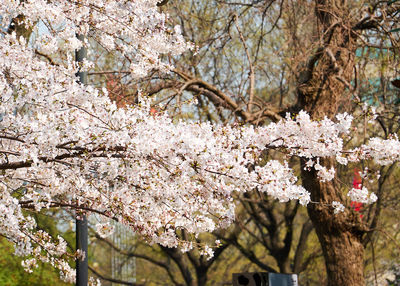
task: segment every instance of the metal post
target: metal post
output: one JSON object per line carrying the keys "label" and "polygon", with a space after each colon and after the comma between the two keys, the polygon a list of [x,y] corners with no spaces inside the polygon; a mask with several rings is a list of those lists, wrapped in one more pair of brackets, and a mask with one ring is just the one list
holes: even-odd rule
{"label": "metal post", "polygon": [[[79,249],[85,253],[85,257],[84,260],[78,259],[76,261],[76,286],[87,286],[88,282],[88,225],[86,216],[82,215],[80,219],[76,219],[76,249]],[[87,57],[87,51],[86,47],[82,46],[80,50],[76,51],[75,57],[77,62],[80,63]],[[79,82],[83,84],[87,84],[87,72],[82,72],[80,71],[76,74],[79,78]],[[82,35],[78,35],[77,38],[83,42],[84,36]],[[76,215],[78,216],[78,211]]]}
{"label": "metal post", "polygon": [[80,218],[82,219],[76,219],[76,248],[81,250],[85,252],[85,256],[84,260],[78,259],[76,261],[76,286],[87,286],[88,282],[88,228],[86,215]]}

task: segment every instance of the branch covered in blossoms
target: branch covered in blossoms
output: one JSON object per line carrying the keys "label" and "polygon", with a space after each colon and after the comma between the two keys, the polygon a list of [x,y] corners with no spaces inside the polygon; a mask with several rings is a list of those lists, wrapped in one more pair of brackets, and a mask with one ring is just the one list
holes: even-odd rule
{"label": "branch covered in blossoms", "polygon": [[[189,245],[177,238],[175,230],[183,229],[194,235],[228,226],[234,219],[235,206],[231,193],[259,190],[282,202],[297,200],[304,206],[310,202],[310,193],[299,184],[296,177],[286,161],[272,160],[261,166],[259,159],[262,152],[268,149],[278,149],[290,156],[297,156],[309,159],[307,167],[317,169],[322,182],[334,179],[334,169],[328,170],[319,164],[319,158],[336,157],[340,163],[370,158],[382,163],[400,159],[400,143],[396,137],[389,140],[371,139],[370,143],[353,150],[343,150],[343,136],[349,133],[352,117],[347,114],[338,115],[336,122],[326,118],[320,121],[312,121],[307,113],[301,112],[293,118],[289,114],[285,119],[264,127],[212,125],[208,123],[174,122],[165,113],[151,114],[149,101],[142,101],[140,105],[119,109],[109,98],[106,91],[78,84],[75,76],[78,66],[71,57],[62,65],[54,65],[37,56],[36,50],[49,54],[62,50],[68,55],[83,45],[76,37],[77,33],[94,37],[107,49],[114,49],[132,60],[131,70],[136,76],[144,76],[149,70],[169,68],[159,59],[162,54],[179,54],[189,47],[183,40],[178,28],[170,32],[165,24],[166,16],[157,12],[156,1],[124,1],[90,0],[76,1],[3,1],[0,5],[4,25],[20,14],[26,15],[26,25],[31,26],[40,21],[46,24],[50,33],[41,36],[33,47],[14,35],[4,35],[0,40],[0,168],[1,172],[0,199],[0,233],[13,242],[19,255],[34,255],[23,263],[29,270],[39,260],[49,262],[60,269],[66,281],[74,281],[74,273],[63,259],[66,254],[65,243],[60,239],[54,241],[47,234],[36,230],[33,218],[23,214],[22,210],[56,207],[69,207],[89,213],[95,212],[118,221],[130,227],[153,243],[171,247]],[[374,197],[362,188],[362,198],[372,203]],[[335,210],[342,210],[342,206],[334,202]]]}

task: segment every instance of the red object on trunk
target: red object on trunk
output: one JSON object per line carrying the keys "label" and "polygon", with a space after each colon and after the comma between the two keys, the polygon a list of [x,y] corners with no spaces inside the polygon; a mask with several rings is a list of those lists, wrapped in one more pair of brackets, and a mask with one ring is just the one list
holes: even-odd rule
{"label": "red object on trunk", "polygon": [[[360,175],[359,171],[356,167],[354,170],[353,183],[353,188],[356,189],[361,189],[362,187],[362,179]],[[363,203],[354,201],[351,202],[351,207],[353,207],[356,212],[361,212],[363,207]],[[364,215],[360,214],[360,218],[364,217],[362,216]]]}

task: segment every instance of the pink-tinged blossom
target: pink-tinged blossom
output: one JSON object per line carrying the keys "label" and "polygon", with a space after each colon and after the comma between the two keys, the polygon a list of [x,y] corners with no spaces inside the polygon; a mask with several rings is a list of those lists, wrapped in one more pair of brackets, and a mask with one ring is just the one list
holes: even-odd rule
{"label": "pink-tinged blossom", "polygon": [[337,201],[333,201],[332,204],[333,209],[334,207],[334,214],[338,214],[339,213],[344,212],[345,208],[345,206],[344,205]]}
{"label": "pink-tinged blossom", "polygon": [[[83,44],[74,35],[91,33],[106,49],[117,49],[130,60],[133,76],[143,77],[152,69],[167,70],[171,67],[160,59],[163,54],[177,55],[191,47],[182,38],[179,27],[170,32],[166,24],[167,15],[158,12],[155,0],[117,1],[113,0],[53,1],[0,1],[0,12],[5,27],[13,17],[22,14],[26,16],[26,26],[33,25],[40,20],[50,27],[52,32],[40,38],[32,47],[14,35],[4,35],[0,40],[0,140],[1,144],[0,157],[1,180],[0,191],[0,233],[14,243],[16,255],[34,257],[23,264],[30,270],[40,261],[49,263],[60,270],[62,278],[73,283],[76,274],[65,261],[66,245],[62,239],[53,239],[44,231],[35,231],[35,220],[22,212],[24,208],[39,210],[52,207],[69,207],[94,211],[128,226],[151,242],[173,247],[192,248],[192,243],[179,241],[175,229],[183,229],[194,235],[230,225],[234,219],[235,205],[232,194],[257,189],[282,202],[297,200],[304,206],[310,202],[310,193],[300,185],[295,174],[286,161],[271,160],[260,166],[259,159],[265,149],[278,149],[287,154],[308,159],[307,167],[316,169],[322,181],[332,180],[336,171],[319,164],[318,158],[333,157],[342,163],[372,158],[383,164],[400,159],[400,144],[396,136],[387,140],[371,138],[369,143],[353,150],[343,150],[343,136],[349,133],[352,117],[347,114],[338,115],[335,121],[326,118],[314,122],[304,110],[293,118],[289,115],[279,122],[260,127],[210,125],[210,123],[174,122],[165,113],[151,114],[149,102],[144,101],[137,105],[119,109],[109,98],[106,91],[78,84],[76,74],[78,65],[69,56]],[[53,65],[35,54],[35,49],[46,54],[62,50],[67,56],[64,65]],[[375,197],[363,189],[350,191],[350,196],[357,201],[375,201]],[[99,231],[106,235],[110,229],[108,225],[98,225]],[[202,252],[212,258],[212,249],[205,245]],[[12,193],[23,188],[22,195],[15,199]],[[336,211],[343,210],[341,205],[332,203]]]}
{"label": "pink-tinged blossom", "polygon": [[363,186],[362,188],[353,188],[349,191],[347,195],[349,196],[351,200],[359,203],[370,204],[371,204],[377,201],[377,196],[372,192],[371,194],[369,193],[367,188]]}
{"label": "pink-tinged blossom", "polygon": [[360,147],[359,151],[362,155],[363,158],[372,158],[379,164],[383,165],[387,165],[400,160],[400,142],[395,134],[391,138],[387,139],[376,138],[371,138],[367,144]]}

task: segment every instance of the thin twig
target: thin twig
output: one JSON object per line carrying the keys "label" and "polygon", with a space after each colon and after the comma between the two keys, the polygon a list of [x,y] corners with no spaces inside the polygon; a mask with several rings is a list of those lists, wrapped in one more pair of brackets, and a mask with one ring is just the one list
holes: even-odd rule
{"label": "thin twig", "polygon": [[249,93],[248,112],[252,113],[254,97],[254,90],[255,80],[254,69],[250,54],[244,38],[239,26],[238,21],[238,17],[235,13],[234,17],[235,25],[239,34],[240,39],[242,43],[249,63],[249,81],[250,79]]}

